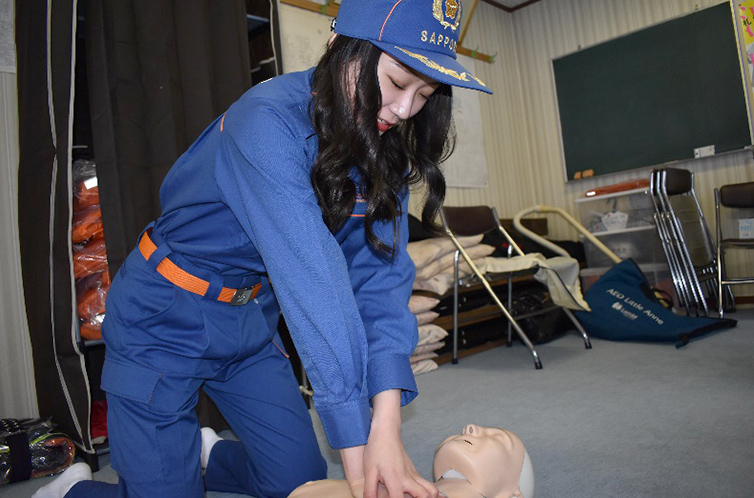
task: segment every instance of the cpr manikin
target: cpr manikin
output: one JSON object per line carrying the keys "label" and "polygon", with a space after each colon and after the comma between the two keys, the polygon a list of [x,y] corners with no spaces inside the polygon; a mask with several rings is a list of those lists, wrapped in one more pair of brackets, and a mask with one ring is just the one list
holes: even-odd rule
{"label": "cpr manikin", "polygon": [[[521,440],[513,433],[504,429],[466,425],[460,435],[453,435],[444,440],[435,452],[433,472],[436,485],[442,496],[450,498],[534,498],[534,476],[531,461]],[[361,483],[356,484],[353,494],[346,481],[338,480],[323,480],[310,482],[297,488],[288,498],[350,498],[357,495],[363,490],[357,489]],[[380,486],[379,497],[387,496],[386,489]]]}

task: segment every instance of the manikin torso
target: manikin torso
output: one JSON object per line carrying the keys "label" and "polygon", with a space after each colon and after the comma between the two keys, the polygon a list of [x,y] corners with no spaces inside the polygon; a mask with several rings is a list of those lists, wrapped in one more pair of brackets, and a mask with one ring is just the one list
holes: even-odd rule
{"label": "manikin torso", "polygon": [[[530,459],[521,440],[511,432],[503,429],[466,425],[461,434],[450,436],[440,444],[434,455],[434,472],[435,483],[440,493],[448,498],[534,498],[534,481],[533,470]],[[363,482],[356,483],[352,492],[345,480],[323,480],[308,483],[296,489],[288,498],[351,498],[363,491]],[[387,498],[388,494],[385,488],[380,485],[377,498]],[[410,498],[408,494],[403,498]]]}

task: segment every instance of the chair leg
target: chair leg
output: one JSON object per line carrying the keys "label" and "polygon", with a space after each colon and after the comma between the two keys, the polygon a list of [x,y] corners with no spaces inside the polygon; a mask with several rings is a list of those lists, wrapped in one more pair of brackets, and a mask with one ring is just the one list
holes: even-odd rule
{"label": "chair leg", "polygon": [[530,340],[518,323],[504,306],[497,299],[493,292],[492,294],[496,298],[496,302],[506,318],[524,344],[532,355],[536,369],[542,369],[543,367],[541,361],[537,352]]}
{"label": "chair leg", "polygon": [[589,335],[587,333],[583,327],[575,316],[570,309],[564,307],[562,308],[566,315],[572,322],[580,333],[584,341],[586,349],[591,349],[592,347]]}
{"label": "chair leg", "polygon": [[735,298],[732,287],[731,285],[722,283],[728,278],[725,271],[725,265],[724,252],[721,247],[718,250],[718,258],[717,262],[718,266],[718,287],[720,295],[719,296],[719,316],[722,317],[724,310],[731,312],[735,312]]}
{"label": "chair leg", "polygon": [[668,229],[666,225],[662,214],[655,213],[654,218],[657,231],[660,238],[663,251],[664,251],[678,299],[679,305],[685,309],[687,315],[691,315],[691,308],[690,299],[687,288],[680,269],[680,265],[677,259],[668,233]]}
{"label": "chair leg", "polygon": [[[521,340],[529,350],[532,355],[536,369],[542,369],[542,364],[538,354],[533,345],[523,330],[497,296],[489,283],[474,262],[455,237],[449,230],[446,230],[457,249],[454,264],[457,265],[458,258],[460,253],[474,274],[480,281],[492,299],[502,312],[505,317],[512,325],[517,334]],[[458,282],[457,277],[453,281]]]}
{"label": "chair leg", "polygon": [[724,315],[724,306],[723,281],[721,259],[721,248],[718,243],[716,261],[717,269],[718,301],[718,314],[721,319]]}
{"label": "chair leg", "polygon": [[[704,269],[705,281],[705,287],[707,292],[707,296],[708,306],[714,306],[718,301],[718,290],[716,270],[717,269],[709,267]],[[711,308],[708,309],[711,311]]]}
{"label": "chair leg", "polygon": [[729,312],[736,312],[735,298],[731,285],[727,285],[726,288],[726,296],[729,304],[728,307]]}
{"label": "chair leg", "polygon": [[459,283],[459,251],[456,251],[454,256],[453,303],[453,326],[452,349],[452,353],[451,364],[458,364],[458,311],[459,289],[458,287]]}
{"label": "chair leg", "polygon": [[[512,310],[512,277],[509,277],[507,281],[508,303],[508,310]],[[512,344],[512,323],[508,320],[507,329],[507,341],[506,346],[511,348]]]}

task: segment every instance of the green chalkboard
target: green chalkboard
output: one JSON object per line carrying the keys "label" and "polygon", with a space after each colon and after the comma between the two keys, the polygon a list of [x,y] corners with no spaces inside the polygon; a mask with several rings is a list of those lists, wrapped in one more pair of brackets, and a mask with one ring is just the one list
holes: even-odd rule
{"label": "green chalkboard", "polygon": [[735,29],[730,3],[725,3],[692,13],[553,60],[553,68],[567,180],[662,164],[695,157],[695,149],[714,145],[715,153],[742,149],[752,144]]}

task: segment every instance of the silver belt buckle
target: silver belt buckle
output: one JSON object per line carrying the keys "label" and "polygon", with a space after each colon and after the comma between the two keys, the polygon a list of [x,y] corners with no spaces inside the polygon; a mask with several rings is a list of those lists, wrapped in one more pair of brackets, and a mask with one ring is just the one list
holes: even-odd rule
{"label": "silver belt buckle", "polygon": [[241,289],[237,289],[230,301],[230,306],[238,306],[247,304],[251,297],[253,293],[254,288],[243,288]]}

